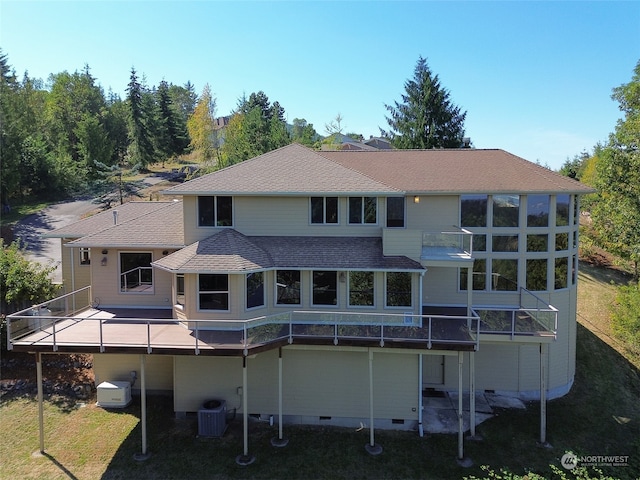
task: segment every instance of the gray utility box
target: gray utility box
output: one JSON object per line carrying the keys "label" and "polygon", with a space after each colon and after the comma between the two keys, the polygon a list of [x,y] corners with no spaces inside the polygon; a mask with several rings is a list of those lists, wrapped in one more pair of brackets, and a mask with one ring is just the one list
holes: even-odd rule
{"label": "gray utility box", "polygon": [[198,435],[205,437],[221,437],[224,433],[226,429],[226,401],[221,399],[215,399],[204,402],[202,407],[198,412]]}

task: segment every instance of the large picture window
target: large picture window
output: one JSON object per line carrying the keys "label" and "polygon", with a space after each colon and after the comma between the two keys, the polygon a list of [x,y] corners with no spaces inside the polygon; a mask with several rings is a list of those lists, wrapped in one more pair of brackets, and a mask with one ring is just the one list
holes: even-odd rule
{"label": "large picture window", "polygon": [[386,228],[401,228],[405,226],[405,201],[404,197],[388,197],[386,201]]}
{"label": "large picture window", "polygon": [[358,271],[351,271],[349,274],[349,306],[374,306],[374,272]]}
{"label": "large picture window", "polygon": [[[473,265],[472,278],[473,276],[472,285],[472,289],[480,291],[486,290],[486,259],[475,259]],[[467,290],[468,272],[468,268],[460,268],[460,290]]]}
{"label": "large picture window", "polygon": [[386,275],[386,307],[412,307],[412,287],[411,274],[408,272],[388,272]]}
{"label": "large picture window", "polygon": [[338,224],[338,197],[311,197],[310,201],[311,217],[311,224]]}
{"label": "large picture window", "polygon": [[518,271],[518,261],[515,259],[492,259],[492,290],[497,291],[517,291]]}
{"label": "large picture window", "polygon": [[461,195],[461,227],[487,227],[487,209],[488,199],[487,195]]}
{"label": "large picture window", "polygon": [[208,310],[229,311],[229,278],[227,274],[200,274],[198,277],[198,288],[199,310]]}
{"label": "large picture window", "polygon": [[337,305],[337,271],[313,271],[313,289],[312,300],[314,305]]}
{"label": "large picture window", "polygon": [[520,200],[518,195],[493,195],[493,227],[519,227],[519,208]]}
{"label": "large picture window", "polygon": [[301,275],[299,270],[278,270],[276,273],[276,304],[281,305],[301,305]]}
{"label": "large picture window", "polygon": [[233,209],[231,196],[200,196],[198,199],[198,226],[207,226],[224,227],[233,225]]}
{"label": "large picture window", "polygon": [[569,221],[570,195],[566,194],[556,195],[556,226],[565,226],[569,225]]}
{"label": "large picture window", "polygon": [[547,227],[549,222],[549,195],[529,195],[527,198],[527,227]]}
{"label": "large picture window", "polygon": [[150,252],[120,252],[120,291],[124,293],[152,293],[153,289],[153,273],[151,265],[152,255]]}
{"label": "large picture window", "polygon": [[349,224],[373,224],[377,223],[377,197],[349,197]]}
{"label": "large picture window", "polygon": [[248,309],[253,308],[265,306],[264,276],[264,272],[255,272],[246,275],[246,305]]}

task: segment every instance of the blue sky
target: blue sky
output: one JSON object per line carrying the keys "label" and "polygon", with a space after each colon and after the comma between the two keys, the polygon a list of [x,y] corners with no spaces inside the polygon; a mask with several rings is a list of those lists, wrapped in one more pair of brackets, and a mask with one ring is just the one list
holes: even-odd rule
{"label": "blue sky", "polygon": [[532,1],[487,2],[383,1],[332,2],[328,1],[180,1],[60,1],[0,0],[0,46],[19,76],[27,69],[30,76],[46,80],[50,73],[81,70],[86,63],[103,88],[124,95],[132,65],[153,86],[163,79],[175,84],[193,83],[199,94],[207,82],[217,101],[217,113],[224,116],[234,109],[240,96],[261,90],[284,107],[288,120],[304,118],[325,135],[325,125],[340,113],[345,131],[377,136],[387,125],[384,105],[399,101],[419,56],[423,56],[457,105],[467,111],[466,132],[476,148],[500,148],[557,170],[566,159],[607,140],[621,114],[611,97],[611,89],[629,81],[640,56],[640,2]]}

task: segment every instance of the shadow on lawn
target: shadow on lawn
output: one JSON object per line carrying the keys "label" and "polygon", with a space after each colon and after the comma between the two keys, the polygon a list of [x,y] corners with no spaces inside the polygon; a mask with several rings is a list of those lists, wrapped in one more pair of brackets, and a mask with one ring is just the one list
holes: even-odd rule
{"label": "shadow on lawn", "polygon": [[[459,478],[472,475],[486,477],[480,466],[486,464],[497,472],[502,468],[521,475],[529,470],[554,479],[549,465],[561,467],[560,458],[568,450],[579,456],[629,455],[629,464],[625,467],[598,467],[606,475],[622,479],[640,478],[640,375],[637,369],[621,355],[584,327],[577,324],[577,370],[574,384],[568,395],[548,402],[547,437],[553,448],[539,447],[539,402],[530,402],[524,411],[508,410],[497,411],[496,416],[480,425],[477,430],[484,441],[465,441],[465,455],[475,462],[473,467],[464,469],[456,464],[456,435],[430,435],[420,438],[416,432],[376,431],[376,441],[384,448],[381,456],[371,457],[363,449],[368,440],[368,430],[357,432],[351,429],[315,426],[285,426],[284,433],[290,445],[280,449],[270,446],[270,439],[277,435],[277,428],[264,423],[251,423],[249,430],[249,452],[258,459],[250,466],[242,467],[235,464],[235,457],[243,453],[241,416],[232,421],[223,438],[197,438],[197,418],[194,414],[182,419],[175,419],[171,397],[148,396],[148,447],[151,457],[143,462],[134,460],[134,455],[141,452],[141,430],[139,424],[122,444],[103,475],[102,480],[138,478],[186,479],[196,478]],[[139,401],[126,410],[140,416]]]}

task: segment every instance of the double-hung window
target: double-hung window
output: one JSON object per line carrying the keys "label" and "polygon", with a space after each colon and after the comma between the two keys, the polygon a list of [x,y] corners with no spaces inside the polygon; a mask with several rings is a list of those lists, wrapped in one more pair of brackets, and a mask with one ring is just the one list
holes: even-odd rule
{"label": "double-hung window", "polygon": [[349,204],[348,202],[349,210],[349,224],[377,224],[377,197],[349,197]]}
{"label": "double-hung window", "polygon": [[229,278],[227,274],[200,274],[198,277],[198,287],[199,309],[204,310],[229,311]]}
{"label": "double-hung window", "polygon": [[233,204],[231,196],[198,196],[198,226],[217,227],[227,227],[233,225]]}
{"label": "double-hung window", "polygon": [[338,224],[338,197],[310,197],[310,208],[311,224]]}

